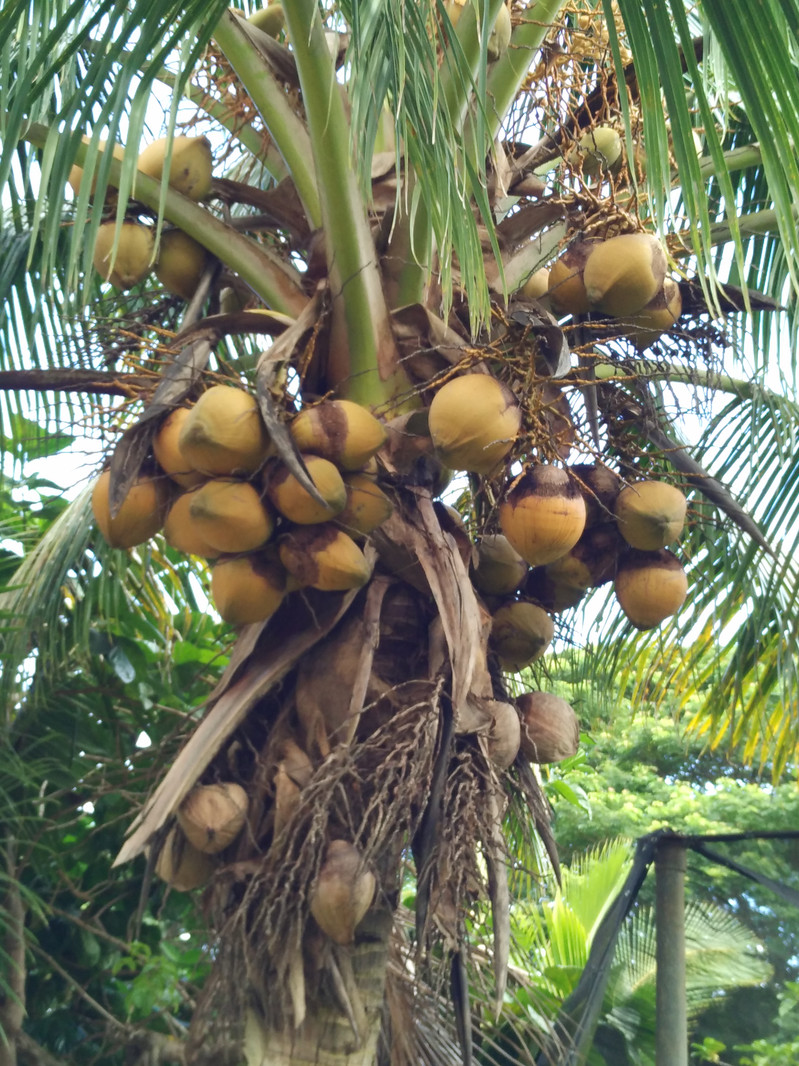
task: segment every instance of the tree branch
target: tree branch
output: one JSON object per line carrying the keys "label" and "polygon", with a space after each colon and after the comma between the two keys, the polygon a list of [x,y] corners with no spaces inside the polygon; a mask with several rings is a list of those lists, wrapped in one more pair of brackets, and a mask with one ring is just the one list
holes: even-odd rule
{"label": "tree branch", "polygon": [[130,398],[138,397],[142,393],[155,388],[158,379],[150,375],[75,369],[40,369],[0,371],[0,391],[56,391],[115,396]]}

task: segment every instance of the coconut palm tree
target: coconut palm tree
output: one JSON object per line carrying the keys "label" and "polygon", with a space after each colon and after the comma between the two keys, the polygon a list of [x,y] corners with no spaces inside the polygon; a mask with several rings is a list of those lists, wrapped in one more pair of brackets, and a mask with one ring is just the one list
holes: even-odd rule
{"label": "coconut palm tree", "polygon": [[[757,20],[741,1],[512,4],[375,1],[329,5],[296,0],[247,14],[193,3],[5,5],[2,26],[4,417],[32,421],[43,435],[78,417],[115,441],[94,508],[107,545],[92,525],[90,492],[82,493],[17,569],[9,596],[4,679],[8,736],[53,675],[64,611],[82,610],[98,572],[145,597],[154,556],[112,521],[142,483],[155,495],[151,510],[175,505],[177,486],[153,455],[166,420],[221,384],[249,411],[264,447],[235,483],[275,501],[281,481],[333,518],[337,511],[300,451],[328,454],[350,503],[338,525],[267,515],[277,534],[266,545],[210,544],[218,609],[239,631],[229,664],[176,759],[138,812],[117,862],[140,857],[178,890],[208,879],[203,901],[216,935],[215,964],[185,1043],[185,1061],[200,1061],[219,1033],[243,1043],[247,1061],[373,1062],[380,1038],[391,931],[403,867],[412,860],[417,875],[415,949],[392,960],[406,979],[441,939],[459,995],[462,1047],[469,1048],[463,997],[468,902],[482,891],[492,903],[496,1002],[502,1004],[509,945],[504,808],[528,808],[529,850],[551,842],[538,782],[519,752],[519,722],[504,676],[538,658],[587,586],[616,578],[624,611],[645,631],[678,607],[691,572],[689,603],[659,634],[683,686],[702,655],[716,681],[702,724],[720,736],[733,725],[782,762],[796,750],[796,682],[788,650],[796,632],[795,480],[781,453],[797,422],[779,341],[793,337],[799,116],[792,79],[799,10],[793,0],[765,5]],[[659,545],[623,546],[611,513],[620,479],[674,482],[692,496],[682,561]],[[470,574],[474,543],[502,527],[523,561],[514,587],[477,596]],[[620,572],[647,576],[643,609],[625,603]],[[366,411],[374,441],[354,457],[350,416]],[[168,266],[167,245],[177,232],[191,238],[192,265]],[[246,417],[229,409],[199,420],[219,438]],[[604,534],[604,554],[581,538],[588,509]],[[355,511],[377,500],[382,520],[364,534]],[[461,518],[440,504],[450,467],[463,473],[450,490]],[[138,152],[163,132],[166,152],[154,165]],[[230,607],[224,579],[243,568],[248,576]],[[2,1018],[12,1050],[22,1021],[16,1007]],[[21,685],[19,669],[37,651],[37,683]],[[205,576],[203,561],[168,559],[168,567]],[[551,514],[553,530],[528,529],[527,514]],[[579,542],[571,571],[547,571]],[[186,536],[186,522],[172,519],[172,544]],[[691,387],[697,416],[680,422]],[[144,255],[127,251],[127,233],[143,243]],[[542,289],[538,270],[560,261]],[[197,472],[232,474],[194,459]],[[610,498],[594,478],[610,471]],[[408,1048],[394,1026],[394,1056]],[[64,600],[66,578],[82,590]]]}

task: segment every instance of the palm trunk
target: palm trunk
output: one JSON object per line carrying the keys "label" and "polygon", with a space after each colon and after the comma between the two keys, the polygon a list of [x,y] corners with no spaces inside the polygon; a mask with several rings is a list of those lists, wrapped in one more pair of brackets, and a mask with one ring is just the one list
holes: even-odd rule
{"label": "palm trunk", "polygon": [[5,847],[5,890],[0,898],[0,917],[4,926],[0,946],[4,975],[0,990],[0,1066],[17,1066],[17,1045],[25,1013],[25,955],[24,932],[25,911],[16,877],[16,867],[14,843],[10,840]]}

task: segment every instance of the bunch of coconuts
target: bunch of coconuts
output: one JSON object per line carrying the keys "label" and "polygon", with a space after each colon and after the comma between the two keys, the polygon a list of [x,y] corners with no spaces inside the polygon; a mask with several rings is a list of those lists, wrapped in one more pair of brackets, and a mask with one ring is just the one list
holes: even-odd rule
{"label": "bunch of coconuts", "polygon": [[[604,239],[575,240],[550,267],[537,270],[519,291],[522,297],[539,300],[546,297],[556,314],[578,316],[594,311],[614,320],[619,332],[640,351],[647,349],[676,323],[682,312],[682,299],[678,283],[666,274],[667,264],[662,245],[653,235],[638,232],[617,235]],[[598,140],[599,129],[590,135]]]}
{"label": "bunch of coconuts", "polygon": [[153,442],[155,470],[138,478],[113,518],[109,506],[110,471],[104,472],[93,486],[92,503],[95,519],[105,539],[112,547],[131,548],[162,531],[169,545],[184,553],[212,560],[211,596],[222,619],[234,625],[265,621],[277,610],[286,592],[303,587],[339,592],[366,584],[372,569],[359,543],[392,513],[392,502],[375,481],[372,459],[385,440],[385,428],[366,408],[347,400],[329,400],[299,412],[290,423],[290,433],[321,499],[314,499],[276,455],[255,398],[243,388],[213,384],[192,407],[174,409],[159,427]]}
{"label": "bunch of coconuts", "polygon": [[[155,255],[155,227],[133,220],[126,220],[118,227],[115,219],[101,223],[96,236],[93,257],[94,267],[103,278],[123,292],[145,279],[152,269],[167,291],[188,301],[193,295],[208,265],[208,254],[201,244],[179,229],[165,229],[161,236],[157,259]],[[168,177],[170,187],[195,201],[200,201],[210,194],[213,180],[211,146],[206,137],[176,136],[173,141]],[[166,161],[167,139],[161,138],[148,145],[137,158],[137,170],[159,181],[163,180]],[[76,197],[80,191],[83,179],[83,169],[74,165],[68,179]],[[115,190],[109,189],[105,206],[111,206],[116,200]],[[117,145],[113,149],[114,158],[123,159],[123,148]]]}

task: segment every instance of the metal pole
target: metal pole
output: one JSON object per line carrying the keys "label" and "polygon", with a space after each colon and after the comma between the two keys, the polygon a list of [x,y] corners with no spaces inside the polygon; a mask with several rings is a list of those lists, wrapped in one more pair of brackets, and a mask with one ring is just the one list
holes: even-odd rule
{"label": "metal pole", "polygon": [[666,838],[658,844],[655,859],[656,887],[656,1037],[655,1059],[656,1066],[688,1066],[688,1044],[686,998],[685,954],[684,879],[686,867],[686,850],[679,838]]}

